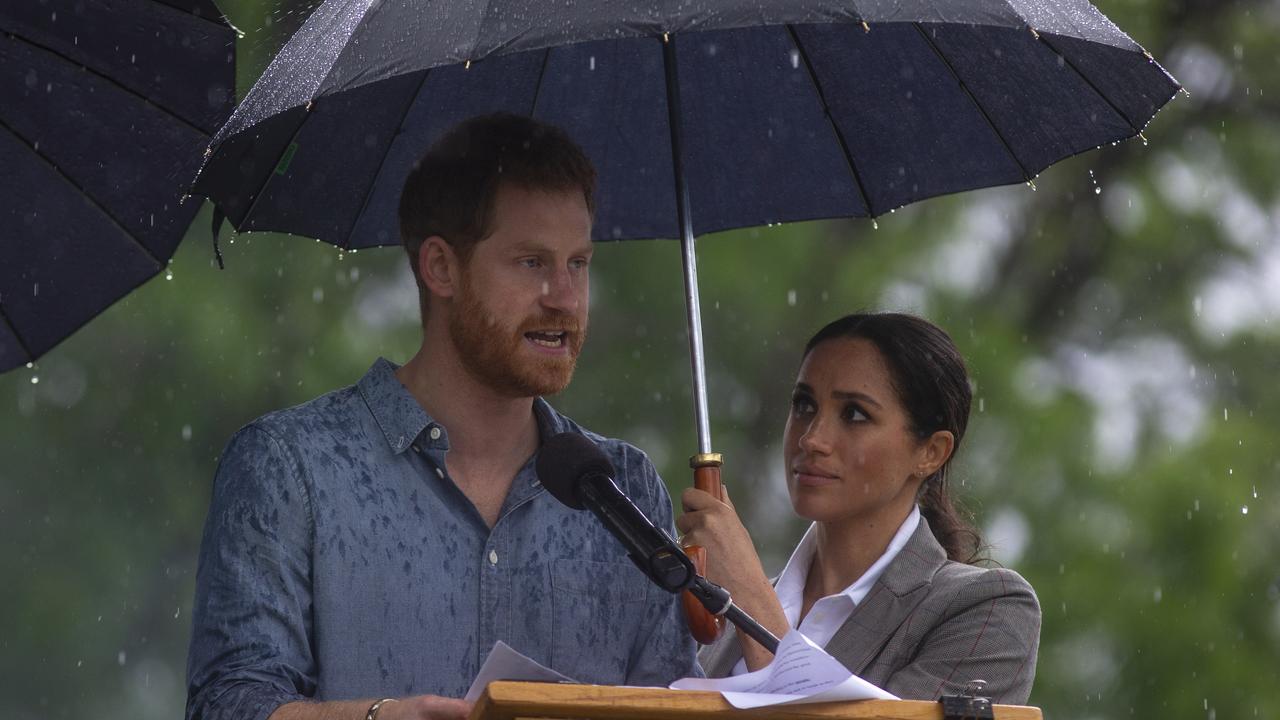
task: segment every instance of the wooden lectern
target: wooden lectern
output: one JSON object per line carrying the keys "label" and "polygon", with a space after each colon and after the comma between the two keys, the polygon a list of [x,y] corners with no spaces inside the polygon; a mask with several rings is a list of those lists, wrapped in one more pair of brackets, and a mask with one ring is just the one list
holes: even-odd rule
{"label": "wooden lectern", "polygon": [[[943,720],[943,709],[939,702],[901,700],[878,700],[765,707],[748,710],[734,709],[719,693],[711,692],[567,684],[498,681],[490,684],[475,705],[469,720],[642,720]],[[1042,720],[1041,711],[1034,706],[994,705],[994,720]]]}

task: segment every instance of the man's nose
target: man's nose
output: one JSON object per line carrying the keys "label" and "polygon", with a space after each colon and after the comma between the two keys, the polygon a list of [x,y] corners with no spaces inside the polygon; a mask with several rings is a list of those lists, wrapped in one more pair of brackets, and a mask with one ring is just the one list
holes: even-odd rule
{"label": "man's nose", "polygon": [[560,268],[542,282],[541,302],[545,307],[566,312],[577,312],[583,300],[582,296],[584,279],[577,277],[567,268]]}

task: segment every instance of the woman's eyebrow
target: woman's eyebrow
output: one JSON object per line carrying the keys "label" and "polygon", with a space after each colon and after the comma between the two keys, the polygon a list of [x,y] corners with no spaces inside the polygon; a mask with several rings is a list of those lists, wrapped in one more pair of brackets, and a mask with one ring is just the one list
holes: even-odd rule
{"label": "woman's eyebrow", "polygon": [[882,405],[870,396],[864,393],[854,391],[832,390],[831,397],[841,400],[856,400],[875,407],[881,409]]}

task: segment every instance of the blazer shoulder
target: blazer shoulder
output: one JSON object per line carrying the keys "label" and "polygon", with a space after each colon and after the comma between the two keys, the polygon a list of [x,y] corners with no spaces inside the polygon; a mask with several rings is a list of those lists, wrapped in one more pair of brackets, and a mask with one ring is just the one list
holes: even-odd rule
{"label": "blazer shoulder", "polygon": [[1014,570],[1002,567],[985,567],[966,564],[949,560],[942,565],[934,576],[932,583],[935,591],[961,591],[993,597],[1006,596],[1028,596],[1034,599],[1036,595],[1033,587],[1024,577]]}

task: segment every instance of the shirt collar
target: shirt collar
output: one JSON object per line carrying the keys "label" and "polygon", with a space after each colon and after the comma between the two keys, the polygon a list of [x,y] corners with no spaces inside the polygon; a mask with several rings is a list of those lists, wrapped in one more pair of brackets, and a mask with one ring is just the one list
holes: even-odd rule
{"label": "shirt collar", "polygon": [[[792,627],[796,627],[803,600],[804,588],[816,548],[816,522],[811,524],[780,574],[775,586],[777,596]],[[877,581],[891,562],[908,542],[919,524],[921,517],[918,506],[913,506],[912,510],[900,526],[884,552],[863,575],[835,596],[845,596],[855,605],[866,595],[866,591]]]}
{"label": "shirt collar", "polygon": [[394,374],[398,366],[380,356],[357,384],[358,389],[393,452],[399,454],[405,451],[420,437],[428,447],[448,450],[447,434],[442,426],[436,423]]}
{"label": "shirt collar", "polygon": [[[447,429],[432,418],[394,374],[399,366],[380,356],[356,385],[358,389],[393,452],[400,455],[417,441],[426,449],[445,451],[449,449]],[[573,429],[570,422],[541,397],[536,397],[533,406],[541,441],[545,442],[553,435]]]}
{"label": "shirt collar", "polygon": [[543,444],[554,435],[576,429],[567,418],[554,409],[543,397],[535,397],[533,405],[534,413],[540,436],[540,440]]}

